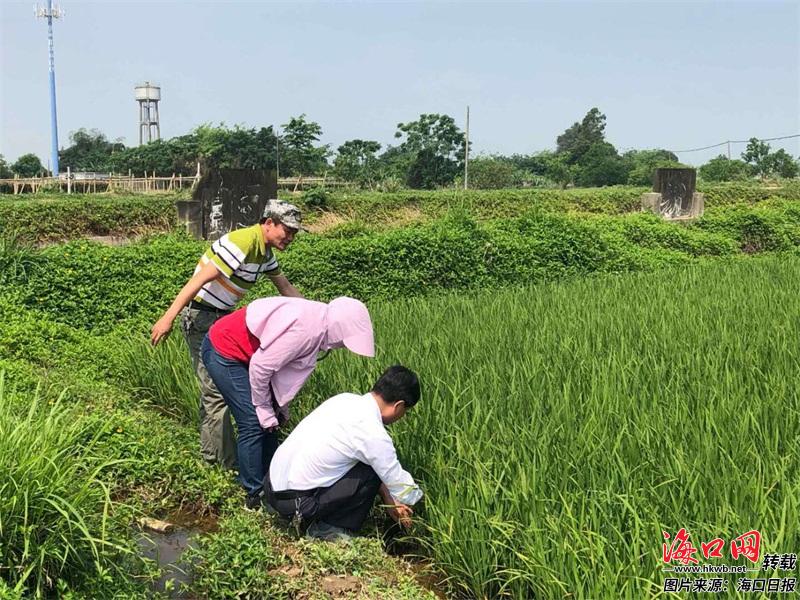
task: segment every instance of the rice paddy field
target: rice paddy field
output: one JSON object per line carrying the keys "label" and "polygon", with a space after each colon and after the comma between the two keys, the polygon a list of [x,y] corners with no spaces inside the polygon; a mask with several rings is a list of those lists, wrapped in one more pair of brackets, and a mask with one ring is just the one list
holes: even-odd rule
{"label": "rice paddy field", "polygon": [[460,591],[475,597],[556,598],[639,598],[659,595],[663,588],[662,531],[690,530],[697,539],[732,538],[752,529],[760,529],[767,552],[795,552],[800,545],[800,407],[796,382],[800,381],[798,304],[795,283],[800,275],[798,260],[772,259],[653,274],[600,278],[491,294],[394,303],[375,308],[380,350],[373,367],[341,356],[320,367],[309,395],[323,398],[338,389],[364,389],[380,365],[401,361],[420,371],[424,387],[423,401],[397,428],[396,439],[404,459],[425,482],[427,494],[421,543]]}
{"label": "rice paddy field", "polygon": [[[142,288],[165,304],[178,289],[137,274],[126,249],[98,250],[69,244],[44,250],[0,245],[0,373],[0,597],[86,597],[309,598],[670,598],[663,543],[686,529],[702,563],[743,566],[760,572],[705,576],[725,579],[719,597],[737,597],[740,578],[792,578],[791,570],[761,569],[764,554],[800,551],[800,350],[798,227],[782,220],[780,252],[737,252],[738,240],[725,241],[725,256],[697,256],[676,250],[652,268],[592,273],[579,269],[564,277],[507,286],[490,285],[424,294],[382,294],[367,300],[376,330],[377,356],[370,360],[340,352],[321,362],[296,401],[289,428],[324,399],[344,391],[365,392],[386,366],[400,362],[420,373],[423,400],[391,429],[402,462],[427,492],[400,557],[388,555],[379,540],[386,523],[379,517],[351,547],[309,543],[280,528],[269,516],[242,512],[243,496],[227,473],[204,466],[197,455],[195,385],[182,341],[177,334],[154,351],[147,347],[147,329],[162,306],[124,304],[127,321],[111,309],[124,301],[113,296],[68,298],[67,255],[100,290],[111,290],[107,261],[123,263],[129,274],[129,293]],[[170,517],[176,510],[215,520],[213,526],[198,532],[190,552],[191,578],[156,589],[161,571],[137,553],[134,524],[143,516]],[[759,563],[731,556],[730,541],[754,529],[761,535]],[[726,541],[721,558],[703,559],[700,544],[718,537]],[[574,245],[565,258],[553,250],[547,261],[572,260],[581,249]],[[176,255],[195,256],[195,249],[177,245]],[[166,257],[171,240],[152,243]],[[749,220],[748,245],[757,231]]]}

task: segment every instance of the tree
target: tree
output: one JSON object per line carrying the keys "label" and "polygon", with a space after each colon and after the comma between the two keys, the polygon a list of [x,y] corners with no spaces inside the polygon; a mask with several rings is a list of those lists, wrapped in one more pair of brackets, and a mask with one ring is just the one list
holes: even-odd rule
{"label": "tree", "polygon": [[39,158],[34,153],[30,153],[20,156],[18,160],[10,167],[13,172],[21,177],[33,177],[42,174],[45,170]]}
{"label": "tree", "polygon": [[283,125],[283,135],[280,140],[280,172],[284,175],[312,175],[321,173],[328,166],[326,157],[330,154],[328,145],[315,147],[314,143],[319,141],[322,130],[319,124],[315,122],[307,121],[304,113],[299,116],[291,118],[289,122]]}
{"label": "tree", "polygon": [[700,176],[703,180],[711,182],[721,182],[741,180],[747,179],[750,175],[751,167],[746,163],[737,159],[730,159],[723,155],[719,155],[700,167],[698,170]]}
{"label": "tree", "polygon": [[547,155],[553,155],[552,151],[543,151],[538,153],[529,155],[515,154],[508,157],[508,161],[518,169],[529,172],[533,175],[546,176],[546,160],[543,158]]}
{"label": "tree", "polygon": [[529,155],[514,154],[507,159],[527,178],[534,178],[538,177],[557,184],[562,188],[573,183],[577,168],[568,162],[569,157],[568,153],[557,154],[549,149]]}
{"label": "tree", "polygon": [[770,175],[776,175],[782,178],[794,178],[798,176],[798,164],[784,149],[780,149],[768,156],[767,161]]}
{"label": "tree", "polygon": [[381,179],[385,181],[390,180],[405,183],[412,163],[416,160],[416,155],[412,152],[405,151],[401,146],[393,146],[389,145],[383,153],[378,158],[378,164]]}
{"label": "tree", "polygon": [[13,178],[13,173],[9,167],[5,159],[1,153],[0,156],[0,179]]}
{"label": "tree", "polygon": [[65,169],[69,167],[72,171],[85,171],[104,172],[113,170],[112,155],[125,149],[124,145],[120,141],[110,142],[103,133],[96,129],[87,130],[83,127],[70,134],[71,147],[59,151],[59,162],[61,167]]}
{"label": "tree", "polygon": [[414,189],[433,189],[451,184],[459,172],[459,165],[454,161],[438,154],[432,149],[423,149],[416,153],[414,160],[411,163],[406,178],[407,185]]}
{"label": "tree", "polygon": [[207,165],[217,168],[258,169],[274,169],[276,165],[276,152],[277,138],[272,127],[262,127],[258,130],[237,125],[230,129],[222,125],[216,127],[206,124],[194,129],[194,139],[183,139],[184,147],[188,152],[195,151],[198,159]]}
{"label": "tree", "polygon": [[110,158],[111,170],[120,173],[125,173],[129,171],[140,176],[146,171],[150,174],[155,173],[161,176],[167,176],[173,173],[182,173],[189,174],[194,172],[197,158],[196,143],[193,151],[187,151],[182,140],[188,136],[181,138],[174,138],[170,140],[157,140],[140,146],[129,148],[113,154]]}
{"label": "tree", "polygon": [[751,137],[745,150],[742,154],[742,159],[753,167],[754,172],[762,178],[766,177],[769,173],[771,165],[768,159],[770,151],[770,145]]}
{"label": "tree", "polygon": [[569,156],[568,163],[573,164],[579,162],[585,153],[593,146],[605,140],[604,133],[606,122],[606,116],[595,107],[588,111],[580,123],[576,122],[557,138],[556,154],[565,154]]}
{"label": "tree", "polygon": [[207,167],[223,168],[276,169],[277,138],[272,126],[258,129],[236,126],[231,129],[222,124],[215,126],[205,124],[198,127],[189,134],[166,140],[158,140],[136,147],[114,153],[110,159],[112,170],[125,173],[129,170],[138,174],[145,171],[167,176],[173,173],[193,173],[198,162]]}
{"label": "tree", "polygon": [[408,169],[404,175],[409,187],[433,188],[450,184],[463,167],[463,158],[466,145],[466,138],[449,115],[431,114],[421,114],[419,120],[397,125],[396,138],[404,138],[401,144],[391,153],[395,164],[406,164]]}
{"label": "tree", "polygon": [[755,138],[751,138],[745,150],[742,154],[742,159],[750,165],[755,173],[763,179],[771,175],[787,178],[797,177],[798,173],[798,166],[794,159],[785,150],[780,149],[773,153],[770,152],[770,145]]}
{"label": "tree", "polygon": [[548,156],[544,157],[546,167],[545,176],[549,179],[557,184],[563,189],[574,182],[578,171],[578,166],[569,164],[568,155],[558,155],[551,152]]}
{"label": "tree", "polygon": [[468,184],[470,188],[479,189],[500,189],[513,187],[517,181],[518,175],[518,171],[510,160],[497,157],[477,157],[469,161]]}
{"label": "tree", "polygon": [[356,139],[347,141],[338,148],[336,158],[334,162],[334,171],[337,177],[347,181],[358,183],[359,185],[372,187],[378,175],[379,169],[379,163],[376,153],[380,150],[381,146],[378,142],[374,141]]}
{"label": "tree", "polygon": [[436,155],[452,160],[459,161],[463,159],[465,146],[465,136],[455,123],[454,119],[448,115],[432,114],[421,114],[418,120],[406,123],[398,123],[395,138],[405,138],[401,145],[405,151],[416,152],[423,150],[430,150]]}
{"label": "tree", "polygon": [[596,187],[623,184],[628,180],[629,168],[619,155],[613,145],[607,142],[599,142],[592,145],[582,156],[577,165],[576,183],[581,186],[590,187]]}
{"label": "tree", "polygon": [[569,153],[557,154],[551,150],[543,150],[529,156],[515,155],[510,159],[518,168],[523,169],[535,176],[543,177],[557,184],[563,189],[575,181],[575,176],[578,170],[577,166],[569,163]]}
{"label": "tree", "polygon": [[622,159],[628,167],[629,171],[627,182],[630,185],[647,186],[652,185],[652,180],[653,174],[657,168],[676,168],[683,167],[675,154],[667,150],[659,149],[652,150],[631,150],[623,154]]}

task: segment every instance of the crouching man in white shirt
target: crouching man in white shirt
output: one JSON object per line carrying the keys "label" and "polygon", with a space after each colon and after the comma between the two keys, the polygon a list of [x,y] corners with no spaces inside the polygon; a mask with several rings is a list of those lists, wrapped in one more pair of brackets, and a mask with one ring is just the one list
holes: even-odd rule
{"label": "crouching man in white shirt", "polygon": [[393,443],[385,428],[405,415],[420,399],[420,386],[416,374],[403,366],[396,365],[388,368],[366,395],[342,393],[327,400],[301,421],[276,451],[264,482],[265,498],[272,508],[285,518],[299,517],[303,523],[308,523],[307,536],[330,540],[341,539],[360,529],[368,515],[376,495],[380,494],[389,515],[402,526],[410,527],[413,512],[410,506],[419,501],[423,494],[411,476],[399,463]]}

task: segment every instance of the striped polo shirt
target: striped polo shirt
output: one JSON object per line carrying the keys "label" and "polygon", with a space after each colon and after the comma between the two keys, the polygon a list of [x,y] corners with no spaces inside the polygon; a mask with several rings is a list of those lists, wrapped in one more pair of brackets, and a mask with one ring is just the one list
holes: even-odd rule
{"label": "striped polo shirt", "polygon": [[194,299],[219,309],[231,310],[256,281],[259,275],[264,274],[273,277],[281,273],[278,263],[271,250],[267,247],[260,224],[232,231],[218,239],[201,257],[195,270],[195,274],[211,260],[223,276],[209,282],[204,285]]}

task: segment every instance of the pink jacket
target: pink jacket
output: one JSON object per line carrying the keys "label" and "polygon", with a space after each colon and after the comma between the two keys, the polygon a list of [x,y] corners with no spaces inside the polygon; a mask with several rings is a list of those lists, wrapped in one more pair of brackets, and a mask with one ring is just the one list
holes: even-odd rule
{"label": "pink jacket", "polygon": [[318,351],[346,347],[355,353],[370,357],[374,356],[374,343],[372,325],[366,306],[358,300],[345,297],[337,298],[328,304],[304,299],[280,296],[259,299],[247,305],[245,319],[248,330],[259,339],[259,348],[250,359],[249,372],[252,399],[261,427],[266,428],[279,425],[270,398],[270,386],[282,416],[288,417],[288,404],[298,392],[316,366]]}

